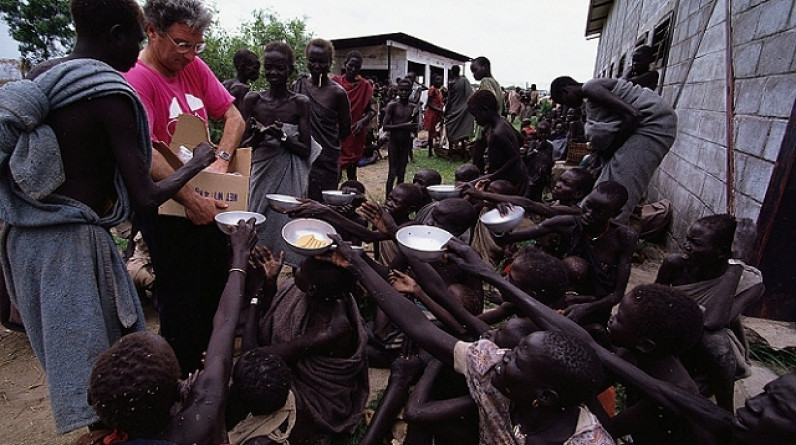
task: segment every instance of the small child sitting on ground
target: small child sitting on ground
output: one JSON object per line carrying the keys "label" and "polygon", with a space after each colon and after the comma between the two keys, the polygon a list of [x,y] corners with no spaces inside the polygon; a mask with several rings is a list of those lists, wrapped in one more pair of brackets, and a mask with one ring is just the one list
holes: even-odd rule
{"label": "small child sitting on ground", "polygon": [[693,299],[704,308],[705,319],[703,335],[698,345],[683,356],[683,362],[699,385],[702,395],[715,395],[717,404],[730,412],[733,408],[734,380],[746,377],[749,371],[748,348],[739,318],[742,311],[762,296],[764,289],[761,273],[755,268],[745,265],[742,261],[751,250],[756,234],[754,223],[746,219],[736,226],[736,218],[727,214],[708,216],[695,221],[688,230],[683,248],[685,253],[671,255],[665,259],[658,273],[656,283],[673,286]]}
{"label": "small child sitting on ground", "polygon": [[183,382],[179,381],[180,369],[175,353],[165,339],[151,332],[139,332],[122,337],[109,349],[100,355],[91,372],[88,395],[90,403],[103,423],[111,430],[95,431],[80,439],[82,444],[98,444],[121,443],[136,439],[155,439],[164,444],[214,444],[225,443],[227,438],[224,415],[232,366],[232,360],[235,332],[243,300],[244,289],[249,253],[257,241],[253,218],[247,222],[231,226],[232,266],[213,321],[213,329],[204,361],[204,369]]}
{"label": "small child sitting on ground", "polygon": [[[650,284],[636,287],[624,296],[615,314],[610,319],[607,329],[610,341],[621,349],[616,353],[651,376],[696,394],[697,387],[676,355],[692,346],[700,339],[702,331],[702,313],[697,304],[680,292],[666,286]],[[695,426],[663,409],[629,387],[626,407],[605,426],[616,438],[631,434],[635,443],[640,445],[659,444],[683,444],[700,443]]]}

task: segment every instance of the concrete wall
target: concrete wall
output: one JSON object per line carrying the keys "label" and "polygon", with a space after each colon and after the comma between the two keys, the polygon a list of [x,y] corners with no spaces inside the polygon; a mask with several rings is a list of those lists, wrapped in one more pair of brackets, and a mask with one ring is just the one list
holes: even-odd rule
{"label": "concrete wall", "polygon": [[[595,77],[608,65],[617,61],[622,54],[629,54],[639,36],[653,29],[672,12],[673,29],[668,61],[660,70],[662,77],[661,95],[676,107],[679,120],[677,140],[652,180],[648,193],[651,200],[666,198],[672,200],[674,212],[670,247],[676,248],[689,224],[704,215],[727,212],[726,123],[725,0],[617,0],[601,36],[595,68]],[[734,72],[734,144],[735,174],[731,181],[736,216],[757,219],[779,150],[796,93],[796,7],[792,0],[733,0],[731,12],[732,36],[732,64]]]}

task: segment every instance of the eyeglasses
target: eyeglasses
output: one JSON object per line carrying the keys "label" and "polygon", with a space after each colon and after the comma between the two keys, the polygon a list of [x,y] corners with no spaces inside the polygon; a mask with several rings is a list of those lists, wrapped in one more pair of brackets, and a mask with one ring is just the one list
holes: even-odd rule
{"label": "eyeglasses", "polygon": [[171,36],[166,33],[162,34],[167,36],[177,49],[177,52],[183,54],[193,50],[196,55],[204,51],[206,47],[206,43],[203,42],[194,44],[189,42],[176,42]]}

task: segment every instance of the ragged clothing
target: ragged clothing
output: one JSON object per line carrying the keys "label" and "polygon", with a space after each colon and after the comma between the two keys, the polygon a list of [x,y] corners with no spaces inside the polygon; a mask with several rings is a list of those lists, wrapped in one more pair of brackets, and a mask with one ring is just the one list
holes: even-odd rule
{"label": "ragged clothing", "polygon": [[655,92],[623,80],[619,79],[611,92],[639,111],[641,116],[638,125],[631,135],[612,153],[607,153],[614,144],[621,124],[621,117],[613,110],[591,101],[586,102],[587,121],[585,125],[586,135],[591,144],[591,149],[608,158],[596,183],[611,180],[624,185],[628,192],[628,200],[617,220],[627,224],[627,219],[646,191],[654,172],[674,142],[677,132],[677,115],[670,105]]}
{"label": "ragged clothing", "polygon": [[111,95],[120,95],[129,98],[137,119],[139,145],[148,163],[151,158],[151,146],[145,111],[136,94],[119,73],[108,65],[94,59],[74,59],[57,64],[36,78],[7,84],[0,92],[0,218],[7,222],[0,241],[0,251],[10,297],[19,310],[32,346],[47,376],[53,415],[58,433],[64,433],[96,422],[97,418],[86,397],[89,374],[96,358],[123,334],[145,329],[144,316],[132,281],[108,230],[130,217],[130,200],[120,173],[116,171],[114,183],[117,200],[106,215],[97,215],[90,207],[76,200],[53,193],[65,180],[59,145],[52,129],[43,123],[50,111],[83,100]]}
{"label": "ragged clothing", "polygon": [[[318,428],[329,433],[350,432],[360,421],[369,391],[366,348],[367,338],[364,323],[359,315],[354,299],[350,295],[346,297],[347,318],[352,324],[355,334],[356,350],[351,356],[344,358],[331,357],[315,354],[303,358],[294,366],[292,376],[292,390],[296,397],[298,406],[309,414]],[[308,298],[290,279],[281,286],[268,311],[261,320],[260,330],[273,344],[288,342],[304,335],[309,323]]]}

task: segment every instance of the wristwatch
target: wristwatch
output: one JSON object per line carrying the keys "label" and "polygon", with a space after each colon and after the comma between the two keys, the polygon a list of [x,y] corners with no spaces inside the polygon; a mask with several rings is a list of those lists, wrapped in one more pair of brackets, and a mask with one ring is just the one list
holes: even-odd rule
{"label": "wristwatch", "polygon": [[221,150],[218,150],[216,153],[218,157],[225,161],[229,162],[231,158],[231,154]]}
{"label": "wristwatch", "polygon": [[285,142],[288,138],[288,136],[283,130],[280,140],[281,142]]}

